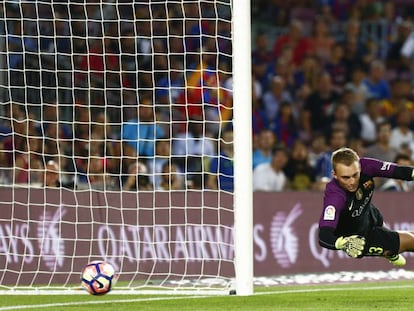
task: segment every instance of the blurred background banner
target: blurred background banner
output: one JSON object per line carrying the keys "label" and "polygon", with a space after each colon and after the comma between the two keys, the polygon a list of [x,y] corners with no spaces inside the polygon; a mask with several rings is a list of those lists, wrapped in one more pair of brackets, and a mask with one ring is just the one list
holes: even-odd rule
{"label": "blurred background banner", "polygon": [[[28,188],[18,189],[1,188],[0,196],[6,198],[15,193],[14,207],[5,203],[1,203],[0,234],[0,266],[8,269],[0,271],[0,277],[4,284],[13,284],[18,280],[20,284],[69,281],[74,282],[79,280],[78,272],[85,262],[95,259],[105,259],[124,272],[124,278],[137,271],[145,278],[145,273],[169,274],[171,280],[184,271],[196,274],[200,269],[221,270],[223,275],[230,277],[234,276],[234,268],[231,263],[234,256],[232,214],[233,196],[207,192],[150,193],[138,194],[113,192],[104,194],[98,191],[81,193],[77,192]],[[317,239],[318,221],[322,205],[322,194],[317,192],[294,192],[274,193],[256,192],[254,196],[254,265],[256,277],[286,274],[346,271],[373,271],[392,268],[386,260],[379,258],[368,258],[353,260],[344,253],[326,250],[320,247]],[[407,221],[412,214],[412,195],[408,193],[376,193],[373,201],[383,213],[388,226],[395,230],[414,229],[414,222]],[[410,253],[408,257],[408,268],[413,266]],[[36,274],[39,266],[45,272]],[[222,212],[217,214],[218,206]]]}

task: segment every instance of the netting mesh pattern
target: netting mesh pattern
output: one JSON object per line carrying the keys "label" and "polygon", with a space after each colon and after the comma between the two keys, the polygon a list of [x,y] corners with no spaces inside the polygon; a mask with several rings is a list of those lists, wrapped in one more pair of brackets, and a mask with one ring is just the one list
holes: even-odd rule
{"label": "netting mesh pattern", "polygon": [[5,213],[0,217],[0,235],[4,242],[0,248],[0,285],[70,284],[77,280],[79,271],[88,261],[103,258],[112,262],[124,281],[130,285],[139,280],[145,284],[175,279],[228,276],[233,274],[232,218],[233,164],[232,101],[232,68],[231,1],[122,1],[118,2],[80,1],[22,1],[3,1],[0,5],[0,125],[0,206]]}
{"label": "netting mesh pattern", "polygon": [[[201,1],[148,1],[129,3],[103,3],[22,1],[18,3],[4,1],[1,7],[2,19],[1,95],[4,103],[1,115],[4,167],[14,167],[12,174],[4,174],[5,183],[37,184],[46,182],[42,173],[51,159],[59,165],[53,169],[62,173],[58,179],[62,186],[111,190],[134,189],[139,185],[142,190],[169,188],[205,188],[205,173],[212,169],[217,174],[220,153],[229,153],[218,140],[231,130],[232,105],[231,94],[231,8],[229,2]],[[149,175],[134,182],[128,175],[138,171]],[[232,190],[226,172],[220,180],[225,190]],[[210,180],[208,188],[218,188],[217,181]],[[173,175],[173,181],[161,177],[163,168],[166,175]],[[51,179],[50,184],[59,184]]]}

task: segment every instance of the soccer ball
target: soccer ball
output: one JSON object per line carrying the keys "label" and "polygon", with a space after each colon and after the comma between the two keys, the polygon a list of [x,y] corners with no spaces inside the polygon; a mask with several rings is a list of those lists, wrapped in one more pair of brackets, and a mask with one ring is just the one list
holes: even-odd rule
{"label": "soccer ball", "polygon": [[108,293],[112,288],[114,281],[115,271],[113,267],[108,263],[104,261],[92,261],[85,266],[82,272],[81,277],[82,286],[92,295],[102,295]]}

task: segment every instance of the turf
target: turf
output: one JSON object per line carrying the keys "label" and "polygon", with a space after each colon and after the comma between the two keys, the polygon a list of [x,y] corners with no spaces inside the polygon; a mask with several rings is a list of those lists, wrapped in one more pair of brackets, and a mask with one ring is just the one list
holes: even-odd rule
{"label": "turf", "polygon": [[217,296],[201,297],[153,295],[149,296],[139,295],[119,295],[111,293],[105,296],[73,295],[14,295],[0,296],[0,311],[5,310],[111,310],[119,311],[124,310],[177,310],[181,311],[192,310],[247,310],[251,311],[258,310],[310,310],[314,311],[321,310],[350,310],[354,311],[363,310],[414,310],[414,299],[413,295],[414,285],[413,281],[389,281],[378,283],[364,283],[341,285],[332,284],[324,285],[290,286],[260,287],[255,288],[255,294],[251,296]]}

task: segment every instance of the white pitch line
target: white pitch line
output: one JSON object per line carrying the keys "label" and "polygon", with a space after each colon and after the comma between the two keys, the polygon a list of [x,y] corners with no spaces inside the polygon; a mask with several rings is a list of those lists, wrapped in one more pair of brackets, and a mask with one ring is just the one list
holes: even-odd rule
{"label": "white pitch line", "polygon": [[380,286],[358,287],[336,287],[316,288],[302,289],[298,289],[275,291],[263,292],[255,293],[255,295],[263,295],[278,294],[301,293],[321,292],[338,291],[344,290],[348,291],[369,290],[387,290],[393,288],[397,289],[414,288],[414,285],[396,285],[392,286]]}
{"label": "white pitch line", "polygon": [[[67,302],[48,304],[28,305],[12,306],[0,307],[0,311],[13,310],[20,310],[38,308],[51,308],[61,306],[68,306],[91,305],[111,303],[126,303],[169,300],[177,300],[188,299],[205,298],[212,297],[209,295],[201,295],[197,296],[168,297],[146,298],[128,299],[97,301]],[[325,292],[332,291],[339,291],[344,290],[343,286],[339,287],[326,287],[320,288],[298,289],[291,289],[278,291],[274,291],[262,292],[254,293],[254,295],[275,295],[297,293]],[[396,285],[394,286],[380,286],[358,287],[345,287],[347,291],[354,291],[377,290],[382,290],[394,288],[399,289],[410,288],[414,288],[414,285]],[[236,295],[230,297],[238,297]]]}
{"label": "white pitch line", "polygon": [[51,308],[61,306],[71,306],[88,305],[92,305],[112,303],[127,303],[149,301],[173,300],[189,299],[200,298],[204,298],[209,296],[184,296],[180,297],[168,297],[146,298],[128,299],[97,301],[90,301],[70,302],[54,303],[46,304],[30,305],[8,306],[4,307],[0,307],[0,311],[11,310],[18,310],[38,308]]}

